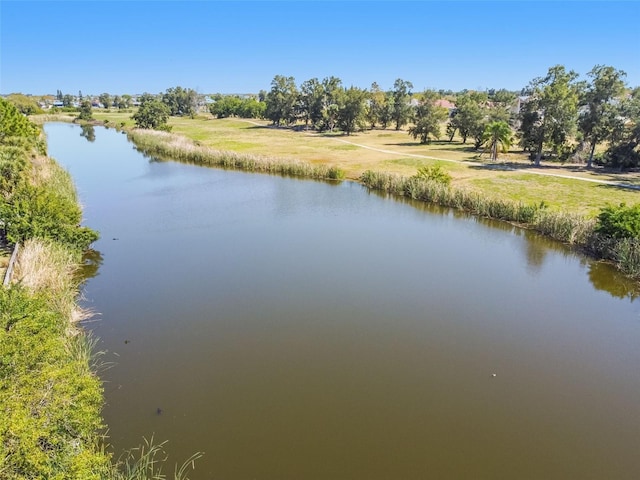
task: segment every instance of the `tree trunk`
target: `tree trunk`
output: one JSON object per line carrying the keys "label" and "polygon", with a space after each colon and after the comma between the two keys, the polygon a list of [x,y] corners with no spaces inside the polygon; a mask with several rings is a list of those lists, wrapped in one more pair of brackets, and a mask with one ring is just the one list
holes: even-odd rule
{"label": "tree trunk", "polygon": [[591,149],[589,158],[587,164],[586,168],[589,169],[593,168],[592,167],[592,162],[594,154],[594,153],[596,147],[596,143],[594,142]]}
{"label": "tree trunk", "polygon": [[535,166],[540,166],[540,162],[542,154],[543,145],[543,141],[541,140],[538,145],[537,152],[535,159],[535,163],[534,161]]}

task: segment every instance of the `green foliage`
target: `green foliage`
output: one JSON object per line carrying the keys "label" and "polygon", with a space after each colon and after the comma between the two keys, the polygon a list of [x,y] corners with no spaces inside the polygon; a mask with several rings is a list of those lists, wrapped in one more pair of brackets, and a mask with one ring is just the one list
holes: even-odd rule
{"label": "green foliage", "polygon": [[75,249],[84,250],[99,237],[97,233],[89,228],[80,226],[81,216],[81,210],[76,203],[58,192],[44,186],[34,186],[26,184],[17,188],[10,198],[0,202],[0,218],[4,223],[4,232],[7,239],[13,243],[30,238],[36,238],[51,239]]}
{"label": "green foliage", "polygon": [[109,471],[109,457],[97,445],[96,433],[103,428],[100,413],[102,402],[102,390],[99,379],[87,373],[86,358],[70,354],[72,342],[82,342],[81,335],[74,338],[67,336],[68,321],[64,316],[52,309],[46,294],[32,294],[18,286],[0,290],[0,477],[9,480],[29,478],[70,479],[105,479]]}
{"label": "green foliage", "polygon": [[265,102],[260,102],[253,98],[242,99],[236,96],[226,96],[218,95],[214,103],[209,106],[209,110],[212,115],[218,118],[236,117],[245,118],[263,118],[266,108]]}
{"label": "green foliage", "polygon": [[265,117],[272,121],[274,125],[280,125],[283,123],[288,125],[295,121],[296,115],[296,104],[298,95],[298,91],[293,77],[285,77],[277,74],[271,82],[271,89],[267,94],[265,100],[266,104]]}
{"label": "green foliage", "polygon": [[178,86],[176,87],[167,89],[165,93],[162,96],[162,101],[169,109],[169,114],[172,116],[195,116],[196,108],[197,93],[191,89],[186,89]]}
{"label": "green foliage", "polygon": [[34,139],[38,137],[40,132],[37,126],[28,120],[18,109],[15,105],[0,97],[0,144],[7,144],[9,138],[14,137],[20,137]]}
{"label": "green foliage", "polygon": [[458,96],[455,101],[456,108],[455,113],[448,126],[448,132],[451,139],[457,130],[462,138],[465,144],[468,137],[476,138],[481,137],[486,121],[487,109],[485,106],[487,102],[487,94],[479,92],[467,92]]}
{"label": "green foliage", "polygon": [[602,208],[597,221],[596,232],[616,239],[629,238],[640,238],[640,203],[629,207],[624,204],[617,206],[609,206]]}
{"label": "green foliage", "polygon": [[408,132],[414,139],[420,137],[420,143],[425,144],[430,143],[433,138],[437,139],[440,135],[440,123],[446,119],[448,114],[446,109],[436,105],[437,95],[434,91],[425,91],[421,96],[420,102],[415,111],[415,125],[409,128]]}
{"label": "green foliage", "polygon": [[21,94],[11,94],[6,97],[6,101],[7,100],[16,106],[17,109],[24,115],[29,115],[42,114],[43,111],[38,102],[34,97],[29,96]]}
{"label": "green foliage", "polygon": [[345,90],[342,97],[342,101],[339,107],[337,122],[338,128],[348,135],[358,130],[364,129],[365,125],[365,106],[366,92],[356,87],[351,87]]}
{"label": "green foliage", "polygon": [[78,119],[87,121],[93,119],[92,112],[92,106],[90,101],[85,99],[81,103],[79,109],[80,113]]}
{"label": "green foliage", "polygon": [[507,152],[511,144],[512,134],[509,124],[503,121],[495,121],[497,122],[492,122],[485,127],[482,138],[483,142],[491,152],[491,160],[496,161],[498,157],[498,145],[504,154]]}
{"label": "green foliage", "polygon": [[436,182],[447,186],[451,184],[452,177],[449,173],[445,171],[439,163],[433,165],[420,167],[416,173],[415,177],[422,179]]}
{"label": "green foliage", "polygon": [[25,185],[27,181],[27,175],[28,159],[25,150],[21,148],[13,146],[0,146],[0,198],[7,199],[13,194],[15,190]]}
{"label": "green foliage", "polygon": [[394,83],[393,89],[391,93],[392,101],[392,107],[391,116],[396,125],[394,129],[398,130],[409,122],[412,114],[412,108],[409,103],[411,98],[411,89],[413,89],[413,83],[397,78]]}
{"label": "green foliage", "polygon": [[572,71],[567,72],[564,66],[558,65],[550,68],[546,76],[534,79],[527,89],[532,93],[522,108],[520,130],[522,146],[534,154],[535,164],[539,165],[545,147],[560,158],[568,152],[567,144],[571,138],[576,128],[578,115],[578,103],[580,88],[580,84],[576,83],[577,74]]}
{"label": "green foliage", "polygon": [[110,106],[112,106],[112,99],[110,95],[110,94],[106,92],[99,95],[99,98],[100,104],[101,102],[105,109],[109,109]]}
{"label": "green foliage", "polygon": [[611,136],[611,142],[609,147],[603,156],[602,160],[606,165],[621,169],[631,168],[640,165],[640,87],[636,87],[628,97],[621,102],[618,109],[619,117],[624,119],[624,122],[617,122]]}
{"label": "green foliage", "polygon": [[137,128],[150,129],[162,129],[167,127],[167,121],[170,114],[169,107],[159,100],[152,98],[145,98],[137,112],[130,117],[135,121]]}
{"label": "green foliage", "polygon": [[579,120],[579,128],[585,140],[591,144],[591,149],[588,161],[587,168],[591,167],[596,146],[603,141],[609,141],[613,139],[615,133],[623,122],[619,104],[616,103],[624,93],[625,87],[623,79],[625,73],[608,66],[597,65],[588,74],[591,80],[582,94],[582,102],[583,110]]}

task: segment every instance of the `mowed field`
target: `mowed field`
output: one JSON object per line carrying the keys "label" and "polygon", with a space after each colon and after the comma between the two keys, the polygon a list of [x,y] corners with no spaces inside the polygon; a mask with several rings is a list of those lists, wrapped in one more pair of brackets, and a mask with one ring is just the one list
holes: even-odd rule
{"label": "mowed field", "polygon": [[[506,199],[538,204],[542,202],[554,209],[589,215],[596,215],[600,208],[608,204],[632,204],[640,202],[640,191],[613,185],[622,183],[640,187],[640,174],[608,172],[600,168],[588,170],[582,165],[544,162],[540,168],[534,168],[528,158],[514,146],[510,152],[501,155],[497,162],[490,161],[488,154],[474,151],[471,138],[465,146],[458,137],[449,143],[444,137],[427,145],[421,145],[407,134],[406,130],[380,129],[357,133],[349,136],[329,133],[322,134],[302,129],[278,128],[263,120],[215,119],[209,115],[200,115],[195,118],[171,117],[169,121],[173,133],[185,136],[201,144],[215,149],[336,166],[344,170],[347,178],[355,180],[366,170],[391,172],[403,175],[413,175],[419,167],[439,163],[453,178],[453,186],[479,191],[491,198]],[[124,123],[126,127],[134,127],[129,113],[94,111],[94,117],[113,126]]]}

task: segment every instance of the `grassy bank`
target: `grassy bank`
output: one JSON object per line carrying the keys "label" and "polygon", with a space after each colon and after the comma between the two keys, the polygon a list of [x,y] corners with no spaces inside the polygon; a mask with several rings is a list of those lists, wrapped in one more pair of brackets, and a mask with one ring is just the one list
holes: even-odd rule
{"label": "grassy bank", "polygon": [[9,289],[0,289],[0,348],[2,352],[0,402],[0,477],[7,479],[30,478],[74,478],[93,479],[106,478],[110,469],[110,457],[104,451],[100,434],[104,427],[100,414],[103,402],[101,383],[92,369],[93,358],[91,338],[78,329],[76,322],[85,316],[76,304],[77,286],[74,280],[73,273],[79,261],[78,254],[51,241],[27,240],[21,249],[14,276],[15,282]]}
{"label": "grassy bank", "polygon": [[[95,342],[78,324],[88,316],[76,303],[79,285],[77,273],[83,253],[97,237],[97,233],[81,225],[81,212],[71,176],[46,154],[46,146],[41,129],[21,115],[7,102],[0,100],[0,243],[9,247],[17,241],[22,244],[9,288],[0,288],[0,478],[4,480],[32,479],[89,480],[95,479],[132,480],[167,478],[162,471],[167,464],[163,444],[152,440],[114,460],[107,449],[102,418],[103,390],[97,374],[99,356],[94,351]],[[199,454],[195,454],[175,470],[171,478],[185,480]],[[44,121],[72,121],[73,117],[41,117]]]}
{"label": "grassy bank", "polygon": [[316,165],[298,161],[218,150],[203,146],[182,136],[166,132],[151,130],[134,129],[128,131],[128,138],[136,145],[137,149],[145,154],[163,159],[168,159],[208,166],[213,166],[274,174],[320,179],[337,180],[344,177],[344,173],[338,168],[325,165]]}
{"label": "grassy bank", "polygon": [[15,111],[10,104],[1,101],[0,167],[3,176],[0,185],[0,233],[5,244],[21,243],[12,283],[6,288],[0,288],[0,477],[7,480],[28,478],[93,479],[106,478],[111,468],[110,456],[103,450],[101,409],[103,402],[101,383],[93,371],[92,341],[76,324],[86,316],[76,303],[78,284],[74,273],[81,260],[81,253],[98,235],[86,227],[80,227],[81,213],[70,176],[46,155],[46,147],[39,129]]}

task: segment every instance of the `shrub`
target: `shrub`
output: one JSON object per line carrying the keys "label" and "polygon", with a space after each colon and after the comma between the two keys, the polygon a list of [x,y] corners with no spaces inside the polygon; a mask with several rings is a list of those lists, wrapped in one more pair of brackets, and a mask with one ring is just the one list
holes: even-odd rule
{"label": "shrub", "polygon": [[437,182],[447,186],[450,185],[452,178],[450,174],[444,170],[440,164],[436,164],[429,166],[424,166],[419,168],[415,176],[418,178]]}
{"label": "shrub", "polygon": [[640,204],[627,207],[624,203],[617,206],[609,206],[602,208],[597,220],[596,232],[610,237],[619,239],[626,238],[635,238],[640,237]]}
{"label": "shrub", "polygon": [[30,238],[52,239],[75,249],[85,250],[93,242],[98,238],[98,233],[86,227],[80,227],[81,211],[77,204],[68,198],[45,187],[36,187],[26,184],[18,188],[9,200],[0,200],[0,218],[4,224],[4,232],[7,239],[13,243]]}

